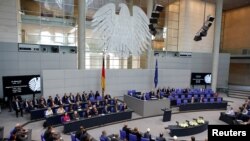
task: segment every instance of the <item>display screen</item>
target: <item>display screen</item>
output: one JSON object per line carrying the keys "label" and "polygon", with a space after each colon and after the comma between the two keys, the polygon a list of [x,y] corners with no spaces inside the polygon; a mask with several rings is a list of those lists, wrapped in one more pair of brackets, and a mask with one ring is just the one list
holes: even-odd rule
{"label": "display screen", "polygon": [[41,91],[41,84],[40,75],[28,75],[24,76],[4,76],[2,77],[3,87],[4,96],[15,95],[20,95],[31,94],[40,93]]}
{"label": "display screen", "polygon": [[212,80],[212,76],[211,73],[192,73],[191,76],[191,85],[210,85]]}

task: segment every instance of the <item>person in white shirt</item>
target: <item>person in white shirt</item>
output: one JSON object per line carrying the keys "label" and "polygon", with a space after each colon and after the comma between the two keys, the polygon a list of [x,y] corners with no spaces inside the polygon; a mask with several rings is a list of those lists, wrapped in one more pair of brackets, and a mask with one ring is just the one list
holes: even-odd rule
{"label": "person in white shirt", "polygon": [[226,113],[226,114],[231,115],[235,115],[235,113],[232,106]]}
{"label": "person in white shirt", "polygon": [[53,115],[53,112],[51,108],[50,107],[46,110],[45,115],[45,116],[49,116]]}
{"label": "person in white shirt", "polygon": [[65,112],[64,107],[63,109],[63,105],[60,105],[60,106],[57,111],[57,114],[64,114]]}

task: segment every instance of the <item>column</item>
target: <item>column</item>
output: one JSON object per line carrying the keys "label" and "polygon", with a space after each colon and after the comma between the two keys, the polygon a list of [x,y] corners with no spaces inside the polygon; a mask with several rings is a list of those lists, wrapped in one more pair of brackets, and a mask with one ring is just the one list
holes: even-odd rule
{"label": "column", "polygon": [[78,50],[77,54],[78,52],[78,57],[77,68],[80,69],[85,69],[85,20],[86,14],[85,7],[86,3],[85,0],[78,0]]}
{"label": "column", "polygon": [[216,3],[216,9],[215,24],[214,41],[213,58],[212,75],[212,89],[215,93],[216,92],[217,84],[218,67],[219,61],[219,53],[220,41],[221,35],[220,37],[221,32],[221,28],[222,12],[223,4],[223,0],[217,0]]}
{"label": "column", "polygon": [[[133,64],[132,66],[133,62],[133,57],[131,56],[130,55],[127,59],[127,69],[132,69],[132,68]],[[133,16],[133,0],[128,0],[128,4],[127,4],[130,11],[130,15]],[[124,60],[122,60],[122,67],[124,64]]]}
{"label": "column", "polygon": [[[152,65],[153,67],[152,62],[153,64],[154,51],[152,49],[152,42],[151,45],[148,49],[147,52],[147,59],[144,60],[147,60],[147,67],[148,69],[152,69]],[[154,3],[153,2],[155,1],[151,0],[147,0],[147,15],[149,19],[151,16],[152,11],[153,9]]]}

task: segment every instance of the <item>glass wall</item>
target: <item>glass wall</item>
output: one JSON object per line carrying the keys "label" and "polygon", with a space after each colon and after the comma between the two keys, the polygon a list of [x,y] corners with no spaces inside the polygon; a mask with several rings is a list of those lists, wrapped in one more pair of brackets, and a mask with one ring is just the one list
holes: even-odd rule
{"label": "glass wall", "polygon": [[38,44],[57,45],[72,46],[76,46],[77,40],[77,8],[76,4],[74,0],[20,0],[19,23],[20,30],[19,35],[19,42],[23,43]]}

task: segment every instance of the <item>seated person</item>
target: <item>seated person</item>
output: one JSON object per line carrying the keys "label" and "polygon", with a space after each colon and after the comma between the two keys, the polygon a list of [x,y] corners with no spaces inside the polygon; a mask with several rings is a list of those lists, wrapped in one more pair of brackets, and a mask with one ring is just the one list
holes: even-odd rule
{"label": "seated person", "polygon": [[63,104],[58,102],[62,100],[61,99],[59,95],[57,93],[56,96],[54,99],[54,103],[57,105],[60,105]]}
{"label": "seated person", "polygon": [[128,141],[129,137],[129,133],[131,133],[130,127],[129,129],[128,126],[125,124],[122,129],[122,130],[126,132],[126,138]]}
{"label": "seated person", "polygon": [[89,108],[93,106],[92,105],[91,100],[90,102],[89,99],[87,103]]}
{"label": "seated person", "polygon": [[128,109],[127,104],[124,102],[122,105],[121,109],[120,110],[120,111],[124,111]]}
{"label": "seated person", "polygon": [[27,130],[22,127],[19,123],[17,123],[11,134],[10,138],[12,138],[9,140],[18,141],[22,141],[27,140],[28,136],[27,134],[28,134]]}
{"label": "seated person", "polygon": [[152,98],[156,97],[155,94],[154,90],[151,90],[149,93],[150,98]]}
{"label": "seated person", "polygon": [[88,118],[92,116],[92,114],[89,108],[88,107],[85,113],[85,117]]}
{"label": "seated person", "polygon": [[63,107],[63,105],[59,105],[61,106],[57,109],[57,114],[61,114],[65,113],[65,111]]}
{"label": "seated person", "polygon": [[234,109],[233,111],[233,107],[230,108],[230,109],[226,111],[227,116],[228,115],[230,115],[234,116],[235,114]]}
{"label": "seated person", "polygon": [[109,105],[109,101],[110,100],[106,99],[105,98],[104,105]]}
{"label": "seated person", "polygon": [[142,136],[137,127],[136,126],[132,132],[131,130],[131,133],[137,136],[137,141],[141,141],[141,138]]}
{"label": "seated person", "polygon": [[46,102],[45,104],[44,100],[41,100],[38,106],[38,108],[45,108],[46,106]]}
{"label": "seated person", "polygon": [[45,141],[55,141],[60,139],[60,135],[57,133],[55,133],[54,128],[53,130],[52,126],[49,126],[45,132],[44,133],[44,137]]}
{"label": "seated person", "polygon": [[102,111],[102,114],[106,114],[110,113],[110,111],[107,105],[105,106],[104,107]]}
{"label": "seated person", "polygon": [[82,99],[79,93],[78,92],[75,98],[75,102],[81,102],[82,100]]}
{"label": "seated person", "polygon": [[97,91],[96,90],[95,99],[98,99],[96,98],[100,96],[100,93]]}
{"label": "seated person", "polygon": [[93,116],[98,115],[98,111],[96,107],[94,106],[96,105],[94,105],[91,112]]}
{"label": "seated person", "polygon": [[100,107],[101,105],[100,101],[98,99],[95,105],[97,106],[95,107]]}
{"label": "seated person", "polygon": [[167,140],[163,137],[163,133],[160,133],[160,136],[155,139],[158,141],[165,141]]}
{"label": "seated person", "polygon": [[104,99],[111,99],[111,98],[110,94],[106,94],[104,97]]}
{"label": "seated person", "polygon": [[74,111],[73,104],[70,104],[68,108],[68,112],[73,112]]}
{"label": "seated person", "polygon": [[69,104],[68,101],[69,103],[68,98],[68,97],[66,93],[65,93],[63,97],[62,98],[62,102],[65,104]]}
{"label": "seated person", "polygon": [[52,100],[50,106],[50,107],[54,108],[52,107],[56,107],[56,103],[55,105],[54,100]]}
{"label": "seated person", "polygon": [[48,108],[45,112],[45,116],[49,116],[53,115],[53,111],[49,106]]}
{"label": "seated person", "polygon": [[69,122],[70,120],[70,118],[67,112],[66,111],[63,117],[63,122]]}
{"label": "seated person", "polygon": [[79,120],[80,117],[77,111],[74,111],[73,115],[72,116],[74,120]]}
{"label": "seated person", "polygon": [[80,126],[80,128],[77,132],[76,130],[75,137],[80,140],[84,140],[85,141],[85,139],[86,139],[88,135],[86,129],[82,126]]}
{"label": "seated person", "polygon": [[110,140],[107,135],[106,131],[104,131],[106,130],[102,131],[102,135],[100,137],[101,140],[104,141],[110,141]]}
{"label": "seated person", "polygon": [[150,128],[147,128],[147,132],[145,132],[143,137],[145,138],[149,138],[147,139],[152,140],[150,132]]}
{"label": "seated person", "polygon": [[75,98],[73,94],[71,92],[68,98],[70,102],[71,103],[75,103]]}
{"label": "seated person", "polygon": [[49,98],[47,100],[47,104],[50,108],[51,107],[52,97],[50,95]]}
{"label": "seated person", "polygon": [[82,108],[79,102],[77,102],[74,106],[75,107],[72,109],[77,110],[79,111],[83,109]]}

